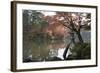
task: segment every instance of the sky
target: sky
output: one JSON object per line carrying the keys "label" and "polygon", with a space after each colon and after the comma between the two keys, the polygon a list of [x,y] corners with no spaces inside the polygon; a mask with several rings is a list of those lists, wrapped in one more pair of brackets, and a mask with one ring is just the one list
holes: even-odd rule
{"label": "sky", "polygon": [[56,15],[56,12],[45,11],[41,11],[41,13],[42,13],[46,16],[51,16]]}

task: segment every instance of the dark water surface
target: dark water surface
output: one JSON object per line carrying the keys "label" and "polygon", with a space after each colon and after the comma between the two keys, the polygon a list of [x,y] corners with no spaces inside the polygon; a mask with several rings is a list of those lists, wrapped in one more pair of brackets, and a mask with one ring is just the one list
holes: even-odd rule
{"label": "dark water surface", "polygon": [[[34,62],[47,61],[51,60],[51,59],[56,57],[55,61],[58,60],[63,60],[63,57],[62,56],[65,49],[67,45],[70,41],[70,37],[62,39],[56,40],[58,39],[55,40],[51,39],[53,40],[48,39],[38,38],[33,38],[32,40],[28,40],[24,39],[23,42],[23,62]],[[90,36],[90,31],[85,31],[87,32],[81,32],[81,34],[83,38],[84,41],[86,42],[90,42],[91,34]],[[77,37],[76,40],[78,40]],[[60,58],[57,58],[58,57]]]}

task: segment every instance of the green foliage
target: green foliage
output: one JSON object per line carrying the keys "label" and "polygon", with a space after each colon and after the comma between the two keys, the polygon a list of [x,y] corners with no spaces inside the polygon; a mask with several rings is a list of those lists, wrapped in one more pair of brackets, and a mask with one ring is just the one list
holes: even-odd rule
{"label": "green foliage", "polygon": [[78,59],[90,59],[91,57],[91,50],[90,43],[76,43],[75,45],[71,50],[72,54],[68,56],[68,60],[72,60],[73,58],[73,60]]}
{"label": "green foliage", "polygon": [[[47,23],[44,19],[43,20],[44,16],[41,12],[42,11],[30,10],[23,10],[23,23],[24,27],[26,26],[26,28],[24,28],[26,30],[29,29],[29,30],[34,29],[34,30],[37,29],[38,30],[44,28],[47,24]],[[29,27],[31,27],[31,29],[27,27],[31,26]]]}
{"label": "green foliage", "polygon": [[40,29],[44,28],[47,24],[47,23],[43,18],[43,14],[41,12],[33,11],[32,10],[31,18],[29,18],[33,21],[31,21],[33,26],[34,27],[38,29]]}
{"label": "green foliage", "polygon": [[39,32],[43,32],[41,30],[46,27],[47,23],[44,19],[44,15],[40,12],[42,11],[30,10],[23,10],[23,30],[24,40],[27,39],[32,39],[34,35],[37,36],[39,36],[35,34],[39,34],[44,35]]}

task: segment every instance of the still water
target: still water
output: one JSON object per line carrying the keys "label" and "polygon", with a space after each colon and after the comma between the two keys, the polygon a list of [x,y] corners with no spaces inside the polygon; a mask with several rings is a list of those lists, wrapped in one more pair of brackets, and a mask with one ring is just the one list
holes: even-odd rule
{"label": "still water", "polygon": [[37,38],[39,39],[35,38],[36,39],[24,42],[23,51],[24,49],[23,54],[23,62],[33,62],[37,61],[35,62],[40,61],[48,61],[52,58],[57,57],[61,58],[58,60],[62,59],[63,61],[63,57],[62,56],[66,46],[68,42],[65,42],[65,40],[49,40],[41,39]]}
{"label": "still water", "polygon": [[[59,61],[64,60],[63,55],[64,51],[66,47],[69,43],[70,41],[70,37],[67,37],[67,38],[55,40],[49,40],[51,39],[47,40],[49,39],[37,38],[33,38],[33,40],[24,40],[23,43],[23,62],[34,62],[49,61],[56,61],[61,60]],[[86,32],[88,31],[84,32],[81,32],[82,37],[84,41],[89,42],[90,42],[90,35],[91,37],[90,31]],[[66,55],[67,58],[68,54],[70,54],[70,51],[68,51]],[[76,35],[76,42],[78,40]]]}

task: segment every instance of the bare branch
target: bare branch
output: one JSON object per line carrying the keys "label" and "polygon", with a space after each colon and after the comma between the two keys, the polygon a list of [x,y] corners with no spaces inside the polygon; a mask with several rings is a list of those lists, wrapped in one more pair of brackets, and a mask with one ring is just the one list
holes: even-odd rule
{"label": "bare branch", "polygon": [[63,24],[63,25],[71,30],[73,30],[70,26]]}

